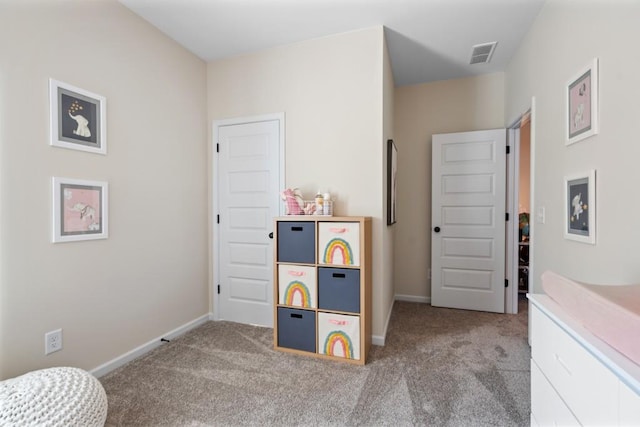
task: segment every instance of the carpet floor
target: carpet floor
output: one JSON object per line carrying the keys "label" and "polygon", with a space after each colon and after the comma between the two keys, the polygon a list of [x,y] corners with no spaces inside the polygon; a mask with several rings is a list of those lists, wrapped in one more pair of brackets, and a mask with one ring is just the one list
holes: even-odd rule
{"label": "carpet floor", "polygon": [[226,322],[208,322],[101,378],[109,403],[107,426],[141,425],[148,426],[436,426],[529,426],[530,400],[530,349],[527,342],[527,305],[521,300],[519,315],[508,315],[439,308],[424,304],[395,301],[385,346],[373,346],[366,366],[357,366],[273,351],[273,329]]}

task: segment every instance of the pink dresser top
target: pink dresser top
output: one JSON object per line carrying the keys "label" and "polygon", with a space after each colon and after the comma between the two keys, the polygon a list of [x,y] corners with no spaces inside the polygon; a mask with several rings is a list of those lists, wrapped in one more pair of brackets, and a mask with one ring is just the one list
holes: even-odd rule
{"label": "pink dresser top", "polygon": [[594,285],[577,282],[552,272],[548,271],[542,274],[542,283],[545,293],[560,305],[568,315],[578,321],[588,330],[640,366],[640,285]]}

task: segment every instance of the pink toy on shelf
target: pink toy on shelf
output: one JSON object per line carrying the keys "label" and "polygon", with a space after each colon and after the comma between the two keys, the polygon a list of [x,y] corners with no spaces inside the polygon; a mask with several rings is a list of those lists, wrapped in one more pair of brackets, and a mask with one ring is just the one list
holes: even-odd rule
{"label": "pink toy on shelf", "polygon": [[304,215],[302,195],[299,189],[296,188],[292,189],[286,189],[281,193],[281,197],[285,202],[285,207],[286,215]]}

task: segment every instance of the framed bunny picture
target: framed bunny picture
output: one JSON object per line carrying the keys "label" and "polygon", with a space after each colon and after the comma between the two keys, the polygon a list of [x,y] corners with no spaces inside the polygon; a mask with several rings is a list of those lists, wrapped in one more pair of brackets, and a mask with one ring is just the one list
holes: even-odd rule
{"label": "framed bunny picture", "polygon": [[598,134],[599,121],[598,100],[598,73],[599,63],[596,57],[588,66],[583,69],[573,78],[568,82],[565,90],[566,98],[566,139],[565,144],[569,145],[594,135]]}
{"label": "framed bunny picture", "polygon": [[564,181],[565,193],[564,201],[565,205],[565,224],[564,235],[565,239],[573,240],[594,245],[596,241],[596,193],[595,189],[596,183],[596,170],[590,170],[583,173],[565,177]]}
{"label": "framed bunny picture", "polygon": [[50,112],[50,145],[65,148],[78,150],[106,155],[107,150],[106,127],[106,98],[88,91],[50,78],[49,82]]}

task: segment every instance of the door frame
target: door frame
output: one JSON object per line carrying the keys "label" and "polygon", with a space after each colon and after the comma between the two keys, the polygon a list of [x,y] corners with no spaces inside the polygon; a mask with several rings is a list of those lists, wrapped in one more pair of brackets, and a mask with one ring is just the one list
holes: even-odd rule
{"label": "door frame", "polygon": [[[219,183],[218,171],[219,169],[219,157],[216,148],[218,141],[218,133],[220,128],[224,126],[246,124],[277,120],[279,123],[279,169],[278,173],[279,177],[279,189],[285,189],[285,112],[261,115],[240,117],[225,119],[213,120],[212,124],[211,147],[211,161],[210,166],[212,187],[211,188],[211,203],[209,219],[211,232],[210,277],[211,277],[209,289],[210,295],[210,302],[213,312],[210,318],[215,321],[220,320],[219,314],[220,312],[219,307],[220,301],[217,297],[217,285],[220,279],[218,267],[220,254],[219,239],[219,225],[215,219],[219,211],[218,187]],[[279,203],[279,215],[283,215],[284,211],[284,205]]]}
{"label": "door frame", "polygon": [[[535,97],[531,97],[531,106],[511,122],[507,129],[507,142],[511,147],[511,153],[507,158],[507,211],[513,220],[508,222],[506,233],[505,273],[510,285],[506,290],[505,297],[505,312],[511,314],[518,314],[518,248],[517,244],[518,228],[519,163],[520,145],[520,126],[524,118],[528,113],[530,122],[530,197],[529,204],[530,208],[529,231],[530,242],[534,242],[534,220],[538,215],[534,215],[535,209],[534,203],[535,163]],[[529,288],[527,292],[531,292],[534,263],[532,245],[529,251],[529,259],[528,280]]]}

